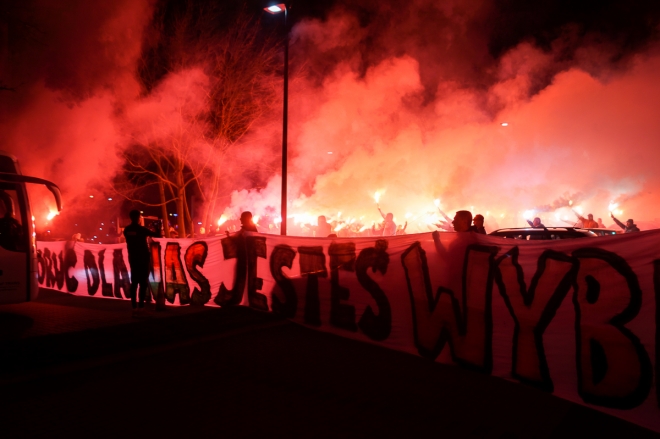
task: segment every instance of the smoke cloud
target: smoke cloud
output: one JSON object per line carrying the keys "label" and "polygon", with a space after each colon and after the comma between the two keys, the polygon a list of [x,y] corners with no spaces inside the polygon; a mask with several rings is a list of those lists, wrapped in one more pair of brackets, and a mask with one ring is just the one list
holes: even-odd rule
{"label": "smoke cloud", "polygon": [[[429,213],[435,212],[434,200],[440,198],[443,211],[452,212],[463,208],[485,215],[488,228],[525,225],[525,212],[540,216],[546,225],[573,225],[577,219],[571,208],[583,215],[592,213],[610,225],[609,210],[614,205],[616,215],[634,218],[647,227],[660,227],[659,192],[660,177],[656,171],[658,128],[653,116],[660,88],[654,79],[660,60],[654,27],[640,28],[623,41],[624,25],[612,25],[608,36],[598,32],[599,18],[558,26],[555,39],[520,38],[514,45],[512,35],[496,35],[496,25],[484,23],[493,11],[486,3],[471,2],[467,9],[461,1],[450,6],[418,1],[402,12],[385,6],[361,25],[355,12],[341,6],[326,20],[302,21],[294,30],[297,59],[310,63],[310,72],[322,72],[322,79],[293,89],[294,170],[289,172],[300,188],[312,179],[312,189],[307,197],[294,196],[297,210],[334,216],[338,210],[368,221],[380,221],[373,196],[378,190],[382,207],[394,213],[399,223],[409,219],[409,231],[428,231]],[[640,18],[632,12],[622,23],[630,25]]]}

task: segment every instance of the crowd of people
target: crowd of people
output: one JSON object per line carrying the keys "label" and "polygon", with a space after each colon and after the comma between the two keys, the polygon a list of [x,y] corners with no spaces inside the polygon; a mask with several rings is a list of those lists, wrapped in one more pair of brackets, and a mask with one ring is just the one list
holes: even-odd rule
{"label": "crowd of people", "polygon": [[[408,221],[397,225],[393,212],[384,212],[377,203],[377,210],[382,218],[381,222],[373,221],[369,223],[353,218],[342,219],[340,215],[330,220],[324,215],[319,215],[315,224],[308,222],[288,222],[287,227],[290,236],[313,237],[336,237],[340,238],[386,236],[397,236],[407,234]],[[246,210],[238,219],[230,219],[218,225],[209,225],[204,227],[199,222],[194,233],[187,233],[186,238],[208,238],[231,235],[245,229],[244,215],[250,214],[251,231],[272,234],[279,234],[279,218],[266,216],[254,217]],[[122,227],[116,227],[114,221],[97,240],[88,239],[81,233],[74,233],[68,240],[79,242],[114,244],[126,242]],[[577,222],[563,221],[574,227],[607,229],[601,218],[594,220],[594,216],[590,213],[584,216],[573,209]],[[143,225],[153,230],[156,223],[160,222],[161,236],[166,236],[165,226],[168,230],[169,238],[180,238],[176,225],[165,223],[154,217],[142,217]],[[435,230],[451,232],[455,230],[456,217],[451,218],[438,207],[442,219],[427,226],[430,231]],[[470,213],[469,231],[481,234],[487,234],[484,214],[474,214],[466,210],[461,211]],[[624,223],[611,214],[611,219],[622,229],[620,233],[629,233],[641,231],[631,218]],[[540,217],[525,220],[531,228],[546,228]],[[53,240],[41,233],[36,238],[42,241]],[[0,231],[0,239],[9,233]]]}
{"label": "crowd of people", "polygon": [[[145,312],[145,302],[150,290],[148,282],[150,253],[148,245],[148,238],[156,238],[164,236],[162,221],[154,221],[146,228],[143,214],[138,210],[132,210],[129,214],[131,222],[120,232],[114,226],[110,230],[117,242],[126,242],[131,273],[131,282],[130,291],[132,311],[134,316],[139,316]],[[447,224],[451,224],[451,231],[461,233],[471,233],[486,234],[484,215],[478,214],[473,217],[471,212],[466,210],[458,210],[452,220],[440,210],[445,220],[436,226],[447,230]],[[395,225],[393,213],[384,213],[378,205],[378,209],[384,221],[376,227],[374,223],[371,228],[361,228],[360,232],[366,231],[374,236],[394,236],[405,233],[407,221],[403,227]],[[241,213],[238,224],[227,224],[223,231],[218,227],[213,233],[223,234],[227,236],[240,235],[244,232],[260,232],[251,212],[245,211]],[[353,230],[352,223],[337,230],[338,226],[334,226],[328,222],[326,217],[322,215],[318,217],[316,225],[306,224],[305,227],[318,237],[340,237],[335,231],[348,230]],[[628,219],[625,224],[620,221],[611,214],[611,218],[626,234],[640,231],[632,219]],[[576,213],[583,226],[599,225],[590,213],[586,219]],[[532,228],[546,228],[540,218],[536,217],[532,220],[526,220]],[[82,238],[79,233],[72,236],[72,241],[78,241]]]}

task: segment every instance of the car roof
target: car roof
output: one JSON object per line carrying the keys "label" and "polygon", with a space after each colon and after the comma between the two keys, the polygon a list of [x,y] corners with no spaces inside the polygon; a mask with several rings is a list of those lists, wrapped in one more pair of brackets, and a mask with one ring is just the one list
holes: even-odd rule
{"label": "car roof", "polygon": [[603,228],[577,228],[580,230],[587,230],[592,232],[600,236],[612,235],[616,235],[617,234],[617,230],[613,229]]}
{"label": "car roof", "polygon": [[529,228],[502,228],[489,233],[489,235],[503,237],[527,237],[531,236],[548,237],[550,240],[552,235],[559,237],[563,237],[567,238],[571,237],[575,238],[588,237],[598,237],[595,232],[585,229],[580,229],[572,227],[556,227],[534,228],[527,227]]}

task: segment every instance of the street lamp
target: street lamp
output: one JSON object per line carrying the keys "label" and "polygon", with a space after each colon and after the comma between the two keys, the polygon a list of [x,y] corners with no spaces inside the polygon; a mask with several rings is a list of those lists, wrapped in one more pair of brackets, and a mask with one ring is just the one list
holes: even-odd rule
{"label": "street lamp", "polygon": [[288,56],[289,36],[287,24],[287,15],[288,11],[286,5],[282,3],[264,8],[264,10],[272,14],[284,13],[285,41],[284,51],[283,94],[283,124],[282,147],[282,177],[281,200],[281,216],[282,220],[280,224],[281,235],[286,235],[287,213],[287,136],[288,114]]}

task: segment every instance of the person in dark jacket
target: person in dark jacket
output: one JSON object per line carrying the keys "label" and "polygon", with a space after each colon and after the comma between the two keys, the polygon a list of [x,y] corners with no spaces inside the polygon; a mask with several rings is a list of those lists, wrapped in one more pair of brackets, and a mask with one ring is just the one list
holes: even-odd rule
{"label": "person in dark jacket", "polygon": [[633,219],[628,219],[625,224],[624,224],[616,218],[614,217],[612,213],[610,213],[611,217],[615,222],[618,225],[624,230],[624,233],[640,232],[640,230],[634,223]]}
{"label": "person in dark jacket", "polygon": [[534,221],[526,220],[530,227],[535,228],[539,228],[544,229],[545,227],[542,223],[540,218],[538,217],[536,217],[532,220]]}
{"label": "person in dark jacket", "polygon": [[483,215],[479,214],[478,214],[474,216],[473,220],[473,224],[470,228],[470,231],[473,231],[480,234],[487,234],[484,225],[484,219]]}
{"label": "person in dark jacket", "polygon": [[[542,223],[540,218],[539,217],[535,217],[532,222],[528,219],[526,220],[529,225],[533,228],[541,229],[545,229],[545,225]],[[529,240],[534,240],[543,239],[543,236],[537,235],[530,235]]]}
{"label": "person in dark jacket", "polygon": [[[140,210],[132,210],[129,214],[132,223],[126,227],[123,232],[125,238],[131,272],[131,281],[130,292],[133,314],[136,315],[141,312],[144,306],[148,286],[148,280],[150,264],[150,250],[147,241],[147,237],[161,237],[161,230],[153,231],[143,226],[143,218]],[[136,300],[136,294],[139,288],[139,304]]]}
{"label": "person in dark jacket", "polygon": [[248,211],[245,211],[241,213],[240,221],[241,223],[241,231],[256,232],[258,232],[257,226],[255,225],[253,221],[253,217],[252,213]]}

